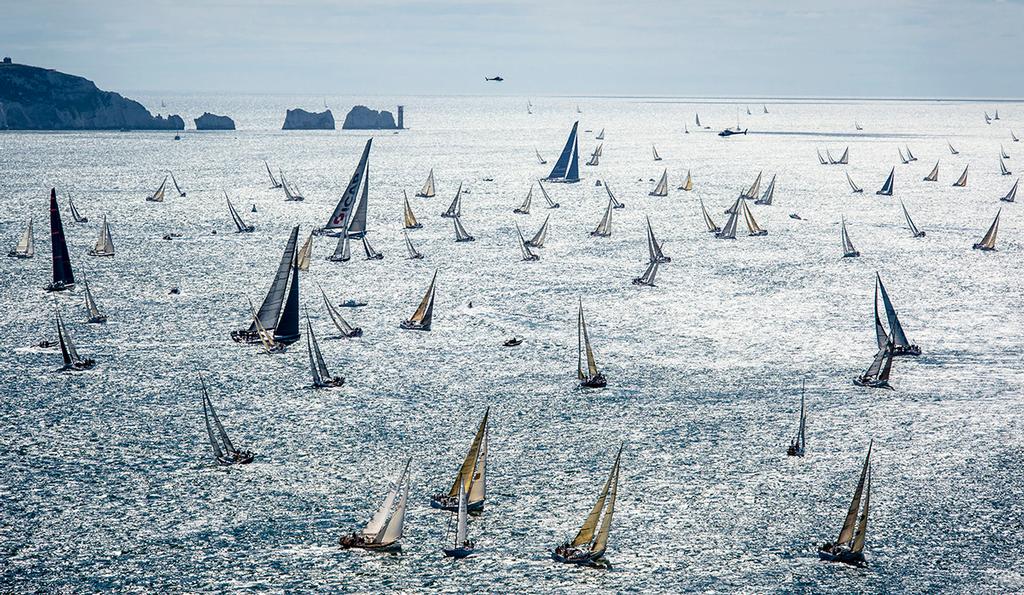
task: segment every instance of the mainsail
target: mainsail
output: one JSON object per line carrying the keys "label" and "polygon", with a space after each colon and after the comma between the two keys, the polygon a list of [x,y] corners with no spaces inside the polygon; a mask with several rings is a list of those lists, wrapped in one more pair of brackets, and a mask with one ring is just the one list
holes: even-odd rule
{"label": "mainsail", "polygon": [[446,211],[440,215],[443,217],[450,218],[461,216],[461,205],[462,183],[460,182],[457,192],[450,205]]}
{"label": "mainsail", "polygon": [[982,240],[974,245],[973,248],[985,251],[995,251],[995,247],[1001,210],[1000,208],[995,218]]}
{"label": "mainsail", "polygon": [[[337,233],[350,234],[351,216],[360,198],[364,203],[368,198],[369,177],[368,172],[368,160],[373,138],[367,140],[360,159],[347,187],[329,219],[323,230]],[[363,224],[363,229],[354,228],[351,232],[365,232],[365,218]],[[362,186],[362,194],[359,193]],[[365,206],[363,212],[365,216]]]}
{"label": "mainsail", "polygon": [[735,239],[739,213],[741,209],[739,205],[743,200],[742,198],[737,198],[736,202],[730,210],[730,215],[723,229],[715,234],[717,239]]}
{"label": "mainsail", "polygon": [[895,168],[892,168],[890,173],[882,187],[879,191],[876,191],[876,195],[890,196],[893,194],[894,184],[894,176]]}
{"label": "mainsail", "polygon": [[146,197],[146,200],[152,202],[163,202],[164,198],[164,190],[167,179],[166,175],[159,187],[150,195]]}
{"label": "mainsail", "polygon": [[[582,300],[580,300],[578,318],[578,364],[577,371],[579,380],[589,380],[599,375],[595,357],[589,338],[582,306]],[[586,366],[584,369],[584,358],[585,357]]]}
{"label": "mainsail", "polygon": [[961,175],[958,179],[953,185],[955,187],[966,187],[968,178],[969,164],[968,164]]}
{"label": "mainsail", "polygon": [[551,182],[560,182],[573,183],[579,181],[578,164],[578,143],[577,138],[578,120],[572,128],[562,152],[559,157],[549,175],[545,180]]}
{"label": "mainsail", "polygon": [[752,184],[747,191],[738,196],[742,199],[749,199],[753,200],[757,199],[760,192],[760,188],[763,171],[760,171],[755,180]]}
{"label": "mainsail", "polygon": [[30,217],[29,223],[15,247],[9,252],[8,256],[23,258],[32,258],[34,255],[34,242],[33,221]]}
{"label": "mainsail", "polygon": [[87,254],[94,256],[114,256],[115,251],[106,217],[104,216],[99,236],[95,245]]}
{"label": "mainsail", "polygon": [[851,188],[854,193],[859,193],[863,192],[862,188],[858,187],[853,181],[850,176],[848,172],[846,172],[846,176],[849,184]]}
{"label": "mainsail", "polygon": [[899,155],[901,160],[902,164],[908,164],[909,160],[904,156],[902,149],[898,148]]}
{"label": "mainsail", "polygon": [[649,192],[649,196],[663,197],[668,195],[668,180],[667,169],[665,169],[659,181],[653,191]]}
{"label": "mainsail", "polygon": [[532,239],[527,242],[528,246],[536,248],[541,248],[545,242],[549,223],[550,215],[546,217],[544,222],[541,227]]}
{"label": "mainsail", "polygon": [[407,195],[404,198],[404,206],[403,221],[405,229],[415,229],[423,227],[417,220],[410,206]]}
{"label": "mainsail", "polygon": [[[912,347],[900,322],[896,311],[883,284],[880,279],[880,277],[876,272],[877,291],[881,298],[884,307],[889,328],[889,337],[895,347],[900,348],[905,348]],[[879,349],[885,346],[880,344]],[[876,302],[876,315],[877,313],[877,300]]]}
{"label": "mainsail", "polygon": [[652,145],[652,147],[653,157],[654,161],[661,161],[662,159],[659,155],[654,145]]}
{"label": "mainsail", "polygon": [[860,254],[853,245],[849,237],[844,217],[841,221],[841,240],[844,257],[858,257]]}
{"label": "mainsail", "polygon": [[533,188],[532,184],[527,195],[521,205],[513,210],[514,213],[521,214],[529,214],[531,204],[532,200],[532,192]]}
{"label": "mainsail", "polygon": [[[288,281],[296,253],[296,247],[299,227],[295,226],[291,232],[274,278],[266,296],[257,313],[256,318],[248,329],[251,333],[257,332],[257,323],[268,331],[273,331],[276,327],[281,316],[282,307],[288,287]],[[297,329],[297,314],[295,323]]]}
{"label": "mainsail", "polygon": [[597,227],[590,235],[598,237],[607,237],[611,235],[612,229],[612,214],[614,207],[613,199],[609,199],[605,212]]}
{"label": "mainsail", "polygon": [[69,193],[68,194],[68,203],[70,212],[75,223],[84,223],[88,222],[88,218],[81,215],[77,209]]}
{"label": "mainsail", "polygon": [[760,205],[771,205],[773,200],[776,183],[776,175],[773,176],[768,186],[760,198],[755,201],[755,204]]}
{"label": "mainsail", "polygon": [[475,238],[467,232],[461,223],[461,218],[457,216],[453,218],[453,223],[455,235],[455,242],[470,242],[475,240]]}
{"label": "mainsail", "polygon": [[407,232],[404,229],[403,232],[407,250],[407,259],[420,259],[424,256],[416,250],[409,237]]}
{"label": "mainsail", "polygon": [[767,235],[767,231],[759,226],[756,221],[745,200],[741,199],[737,199],[743,212],[744,218],[748,228],[748,235],[753,236],[762,236]]}
{"label": "mainsail", "polygon": [[418,307],[408,322],[421,330],[429,331],[432,323],[432,315],[435,293],[435,285],[437,272],[436,269],[431,281]]}
{"label": "mainsail", "polygon": [[235,225],[238,233],[248,233],[254,231],[254,226],[246,224],[231,202],[225,191],[224,194],[230,214]]}
{"label": "mainsail", "polygon": [[173,184],[180,197],[185,197],[186,193],[181,190],[180,186],[177,182],[173,172],[170,175]]}
{"label": "mainsail", "polygon": [[356,336],[356,328],[349,324],[334,307],[330,302],[323,288],[318,286],[321,291],[323,301],[330,318],[336,327],[344,336],[349,337]]}
{"label": "mainsail", "polygon": [[430,198],[435,196],[435,183],[433,169],[431,168],[428,174],[428,176],[423,186],[420,191],[416,193],[416,197]]}
{"label": "mainsail", "polygon": [[538,180],[538,187],[540,190],[543,197],[544,197],[549,209],[559,208],[560,204],[553,201],[547,192],[543,185],[541,181]]}
{"label": "mainsail", "polygon": [[938,181],[939,167],[939,161],[937,161],[935,165],[929,174],[922,181]]}
{"label": "mainsail", "polygon": [[75,282],[56,196],[55,189],[51,189],[50,198],[50,220],[52,267],[52,282],[47,289],[52,290],[62,290],[73,286]]}
{"label": "mainsail", "polygon": [[519,244],[523,261],[540,261],[540,256],[532,252],[527,242],[523,236],[522,232],[517,223],[515,225],[519,239]]}

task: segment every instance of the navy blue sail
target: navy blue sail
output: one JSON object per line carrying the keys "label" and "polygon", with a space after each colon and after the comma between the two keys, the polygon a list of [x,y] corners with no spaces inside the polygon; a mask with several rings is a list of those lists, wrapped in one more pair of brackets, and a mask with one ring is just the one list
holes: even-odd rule
{"label": "navy blue sail", "polygon": [[51,188],[50,199],[50,219],[52,254],[52,282],[46,287],[47,291],[61,291],[73,287],[75,283],[65,236],[56,196],[55,189]]}
{"label": "navy blue sail", "polygon": [[578,147],[577,138],[578,120],[574,124],[563,149],[557,161],[546,180],[550,182],[575,182],[579,181],[578,170]]}
{"label": "navy blue sail", "polygon": [[[275,342],[287,344],[293,343],[300,338],[299,323],[299,310],[300,306],[299,293],[299,276],[298,259],[293,257],[291,265],[291,278],[287,298],[274,332],[274,338]],[[298,227],[294,228],[297,232]]]}

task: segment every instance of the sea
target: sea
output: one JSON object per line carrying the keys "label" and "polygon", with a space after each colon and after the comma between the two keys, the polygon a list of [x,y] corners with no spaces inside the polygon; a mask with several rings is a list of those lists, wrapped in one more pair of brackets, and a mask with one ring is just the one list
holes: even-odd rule
{"label": "sea", "polygon": [[[30,220],[35,224],[36,257],[0,260],[0,592],[149,592],[558,593],[572,592],[837,593],[987,593],[1024,591],[1024,572],[1014,562],[1024,548],[1024,399],[1021,206],[1000,201],[1018,177],[1000,175],[1000,150],[1009,171],[1024,167],[1024,106],[1013,102],[636,97],[371,97],[136,93],[153,112],[182,114],[189,127],[176,142],[172,132],[0,132],[0,238],[12,248]],[[316,236],[310,271],[300,274],[301,299],[331,370],[347,380],[340,390],[312,390],[305,338],[280,355],[231,341],[230,332],[249,325],[249,303],[263,300],[293,225],[302,240],[328,220],[371,136],[368,239],[386,258],[367,261],[356,243],[349,263],[329,262],[336,239]],[[460,562],[442,557],[454,525],[450,514],[429,508],[429,495],[448,490],[486,409],[490,408],[486,508],[468,522],[478,553]],[[551,548],[576,535],[622,446],[621,474],[605,570],[552,562]],[[337,539],[368,522],[408,459],[412,491],[400,555],[341,550]],[[877,352],[872,319],[878,272],[920,357],[896,358],[889,392],[854,386]],[[816,547],[837,537],[870,443],[872,480],[865,569],[818,561]],[[340,124],[351,105],[406,111],[403,131],[282,131],[286,108],[320,109],[327,104]],[[749,204],[766,237],[748,237],[742,218],[736,240],[717,240],[704,226],[702,202],[715,223],[758,175],[777,182],[772,206]],[[78,287],[49,295],[48,193],[56,187]],[[200,376],[234,443],[257,454],[250,466],[218,467],[205,434]],[[535,184],[548,173],[578,120],[581,182],[544,185],[560,208],[548,209]],[[577,389],[577,312],[581,303],[606,389]],[[60,373],[60,351],[34,345],[56,340],[55,311],[61,311],[81,354],[98,361],[91,372]],[[437,283],[432,332],[408,332],[397,326],[414,312],[435,272]],[[668,257],[651,288],[630,283],[647,268],[646,217]],[[333,302],[367,302],[340,312],[365,335],[339,338],[325,311],[319,286]],[[551,217],[540,262],[522,262],[515,225],[529,238]],[[462,184],[462,224],[477,241],[456,244],[451,220],[440,217]],[[232,116],[237,131],[196,132],[190,120],[206,111]],[[423,227],[407,232],[423,259],[407,261],[401,220],[405,194]],[[801,393],[808,409],[806,457],[785,456],[797,428]],[[626,207],[614,211],[611,237],[591,237],[609,200],[601,180]],[[111,259],[87,256],[106,217],[117,251]],[[86,325],[82,280],[86,278],[108,323]],[[271,186],[263,161],[306,196],[292,203]],[[972,250],[1001,210],[997,252]],[[163,204],[144,201],[171,172],[187,196],[169,190]],[[235,234],[225,193],[256,232]],[[843,217],[860,258],[842,258],[840,223]],[[820,165],[816,152],[839,157],[848,147],[849,165]],[[414,197],[433,168],[438,195]],[[89,223],[73,223],[67,209],[69,193]],[[874,194],[895,167],[894,196]],[[911,238],[900,203],[927,236]],[[647,195],[667,170],[669,196]],[[606,131],[599,166],[583,165],[597,145]],[[749,133],[722,139],[717,131],[738,125]],[[530,214],[513,214],[533,187]],[[951,185],[969,165],[967,187]],[[677,190],[689,171],[694,190]],[[938,182],[922,181],[938,162]],[[851,193],[846,174],[865,192]]]}

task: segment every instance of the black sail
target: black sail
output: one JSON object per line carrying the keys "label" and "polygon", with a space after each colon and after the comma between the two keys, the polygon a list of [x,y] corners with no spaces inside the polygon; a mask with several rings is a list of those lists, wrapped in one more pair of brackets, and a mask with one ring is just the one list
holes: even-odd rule
{"label": "black sail", "polygon": [[275,341],[283,343],[291,343],[296,341],[300,338],[299,323],[299,311],[300,307],[299,292],[299,272],[297,259],[293,259],[291,270],[291,280],[285,304],[274,332]]}
{"label": "black sail", "polygon": [[[283,301],[285,297],[289,275],[289,271],[294,265],[296,254],[296,246],[299,229],[297,225],[291,232],[272,284],[259,310],[257,317],[261,325],[270,331],[276,328],[280,315]],[[249,327],[249,332],[256,332],[255,320]],[[298,323],[296,313],[296,329]]]}
{"label": "black sail", "polygon": [[56,287],[73,285],[75,281],[72,270],[65,236],[56,196],[55,189],[51,189],[50,198],[50,218],[52,253],[52,266],[53,286]]}

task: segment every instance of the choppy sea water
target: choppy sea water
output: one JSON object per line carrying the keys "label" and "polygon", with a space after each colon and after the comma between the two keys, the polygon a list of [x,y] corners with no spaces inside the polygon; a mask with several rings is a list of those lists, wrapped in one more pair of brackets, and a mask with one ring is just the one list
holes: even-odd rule
{"label": "choppy sea water", "polygon": [[[372,108],[406,104],[408,131],[376,133],[371,157],[370,238],[385,260],[328,263],[334,240],[317,238],[312,269],[301,278],[303,296],[332,370],[348,379],[340,391],[311,391],[304,344],[272,357],[230,341],[229,331],[247,325],[246,297],[262,300],[292,225],[306,232],[325,221],[356,165],[366,132],[281,132],[286,107],[319,107],[321,97],[140,96],[152,109],[193,117],[207,110],[234,116],[238,132],[186,132],[178,143],[167,133],[0,133],[0,237],[12,247],[30,216],[36,223],[37,257],[0,260],[0,417],[0,582],[5,592],[129,590],[141,591],[330,590],[360,592],[773,591],[906,592],[1021,591],[1024,575],[1012,562],[1024,545],[1021,391],[1021,251],[1019,206],[999,202],[1017,177],[998,175],[999,145],[1010,154],[1009,170],[1024,168],[1024,153],[1006,129],[1024,135],[1024,105],[999,104],[1001,120],[986,125],[981,114],[995,105],[965,102],[749,101],[714,100],[533,98],[534,115],[526,115],[525,98],[374,98]],[[427,496],[449,486],[486,406],[492,410],[488,508],[469,525],[481,553],[458,563],[441,557],[449,514],[429,509]],[[620,440],[626,444],[607,572],[561,566],[549,560],[548,549],[574,534],[592,504]],[[412,457],[412,497],[401,556],[339,550],[337,537],[369,519],[403,458]],[[874,272],[880,272],[922,357],[896,359],[891,393],[852,386],[875,352],[871,310]],[[83,325],[82,289],[50,297],[47,190],[70,191],[89,224],[64,222],[76,275],[86,274],[109,324]],[[814,546],[837,535],[869,439],[875,440],[867,570],[818,562]],[[601,166],[581,167],[582,183],[547,187],[562,208],[549,211],[536,199],[530,216],[512,215],[533,181],[546,174],[577,117],[584,160],[607,130]],[[779,176],[774,206],[751,206],[767,237],[719,241],[703,230],[698,198],[721,226],[724,210],[760,171]],[[233,441],[258,453],[255,464],[226,470],[212,465],[199,399],[198,372],[203,373]],[[582,296],[607,390],[575,391],[576,303]],[[53,300],[61,306],[81,352],[99,362],[91,373],[59,374],[59,354],[29,347],[54,336]],[[648,215],[673,262],[660,270],[656,289],[631,286],[646,264],[643,216]],[[369,306],[341,312],[366,331],[362,339],[335,339],[314,283],[338,302],[358,298]],[[436,268],[440,272],[432,333],[401,331]],[[549,214],[552,226],[539,263],[520,262],[512,222],[531,235]],[[809,408],[808,455],[799,461],[784,456],[797,419],[801,379]],[[595,179],[606,179],[627,208],[615,212],[612,238],[590,238],[607,203]],[[426,260],[405,261],[401,225],[402,189],[424,227],[409,233]],[[438,217],[464,183],[463,224],[478,241],[456,245],[450,221]],[[263,158],[301,187],[307,201],[289,204],[267,184]],[[143,199],[172,170],[188,195],[155,205]],[[86,256],[106,214],[118,253],[108,260]],[[736,124],[737,110],[750,135],[725,139],[693,127],[694,112],[716,130]],[[257,232],[234,235],[221,192],[226,190]],[[972,251],[1002,205],[998,253]],[[838,224],[844,214],[861,259],[841,259]],[[850,166],[820,166],[815,148],[838,154],[850,146]],[[928,237],[913,240],[903,224],[901,199]],[[647,197],[663,167],[671,174],[668,198]],[[411,198],[433,166],[438,197]],[[897,189],[892,199],[873,195],[895,164]],[[339,118],[362,98],[325,98]],[[901,166],[896,148],[909,146],[919,161]],[[950,187],[969,162],[968,188]],[[526,338],[521,348],[500,347],[514,333]],[[940,182],[921,181],[939,159]],[[695,191],[675,190],[690,169]],[[866,191],[851,195],[844,171]]]}

